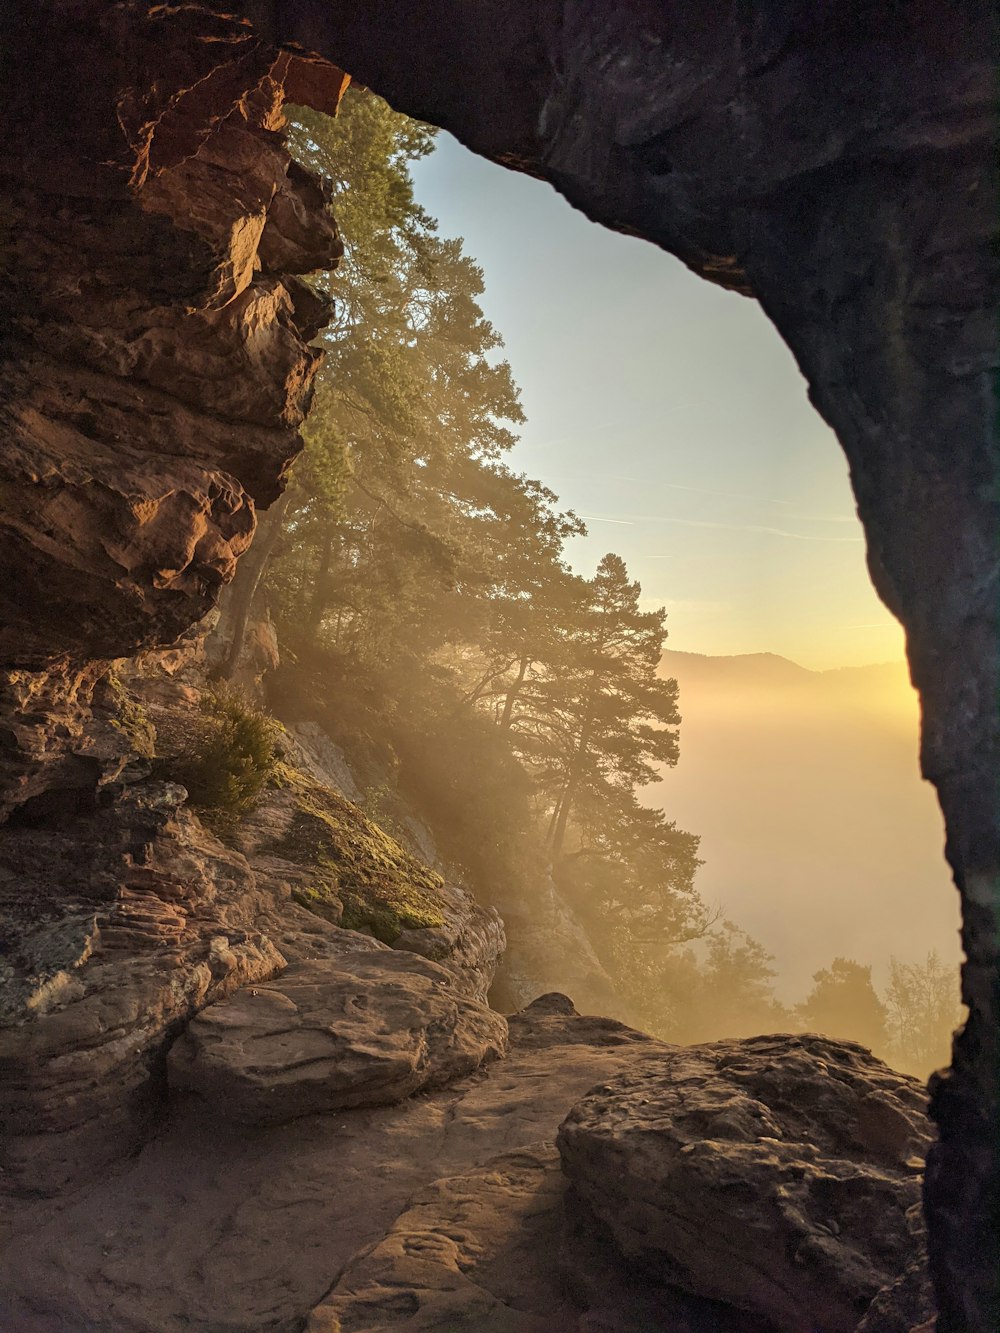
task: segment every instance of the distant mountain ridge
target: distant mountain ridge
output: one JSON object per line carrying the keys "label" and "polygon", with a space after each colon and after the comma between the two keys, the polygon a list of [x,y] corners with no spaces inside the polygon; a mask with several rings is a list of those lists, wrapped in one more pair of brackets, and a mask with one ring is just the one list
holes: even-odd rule
{"label": "distant mountain ridge", "polygon": [[739,678],[748,682],[754,681],[771,684],[798,682],[860,681],[882,679],[905,683],[909,681],[907,664],[902,660],[818,670],[804,667],[788,658],[770,652],[728,655],[711,655],[667,649],[662,653],[659,672],[660,676],[687,675],[697,672],[701,679]]}

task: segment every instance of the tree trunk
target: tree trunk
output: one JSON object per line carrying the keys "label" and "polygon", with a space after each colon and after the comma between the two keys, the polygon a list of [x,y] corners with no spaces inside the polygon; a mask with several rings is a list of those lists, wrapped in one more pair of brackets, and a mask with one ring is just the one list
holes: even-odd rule
{"label": "tree trunk", "polygon": [[514,704],[523,685],[531,659],[526,656],[521,656],[518,675],[507,692],[503,711],[499,725],[502,732],[510,729]]}
{"label": "tree trunk", "polygon": [[325,533],[307,618],[307,635],[310,643],[315,644],[327,605],[330,574],[333,550],[333,535],[329,527]]}
{"label": "tree trunk", "polygon": [[550,838],[550,849],[553,862],[559,859],[565,838],[569,816],[576,785],[576,776],[575,772],[567,783],[558,807],[558,814]]}
{"label": "tree trunk", "polygon": [[260,518],[254,540],[238,566],[236,575],[230,587],[230,612],[232,624],[229,646],[220,668],[220,676],[229,681],[235,672],[244,644],[248,625],[262,577],[273,553],[282,530],[284,516],[290,502],[287,490]]}
{"label": "tree trunk", "polygon": [[595,699],[598,689],[598,674],[596,670],[591,678],[585,702],[579,741],[574,756],[570,763],[563,794],[557,809],[558,814],[549,830],[549,844],[553,862],[560,856],[566,830],[570,810],[584,759],[591,737]]}
{"label": "tree trunk", "polygon": [[588,714],[584,720],[577,748],[570,765],[562,795],[553,818],[549,833],[549,844],[553,863],[561,854],[571,808],[583,762],[590,741],[591,719]]}

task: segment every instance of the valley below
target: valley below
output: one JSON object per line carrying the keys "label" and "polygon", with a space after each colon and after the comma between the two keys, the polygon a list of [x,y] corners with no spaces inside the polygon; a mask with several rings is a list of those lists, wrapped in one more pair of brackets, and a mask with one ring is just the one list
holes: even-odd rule
{"label": "valley below", "polygon": [[957,969],[960,958],[958,901],[944,857],[944,824],[932,786],[919,778],[919,708],[903,662],[812,672],[771,653],[718,658],[667,650],[659,671],[679,681],[682,719],[679,763],[641,793],[643,801],[666,809],[673,820],[700,833],[699,890],[773,954],[778,994],[789,1003],[805,995],[814,973],[839,955],[871,965],[878,986],[886,982],[889,959],[920,960],[932,950]]}

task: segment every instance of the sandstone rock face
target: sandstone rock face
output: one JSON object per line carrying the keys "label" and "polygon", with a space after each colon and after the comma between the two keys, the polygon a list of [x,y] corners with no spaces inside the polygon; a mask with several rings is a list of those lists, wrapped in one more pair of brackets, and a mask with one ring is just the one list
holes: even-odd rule
{"label": "sandstone rock face", "polygon": [[[466,888],[447,879],[447,870],[439,856],[430,830],[398,801],[391,810],[393,835],[409,853],[443,877],[434,894],[441,924],[427,927],[405,927],[391,942],[393,948],[407,950],[448,965],[462,991],[485,1001],[508,946],[505,924],[497,907],[480,904]],[[364,795],[358,787],[342,752],[315,722],[301,722],[289,728],[286,740],[291,760],[327,788],[342,793],[348,799],[364,806]],[[529,996],[509,1007],[518,1008],[534,997]]]}
{"label": "sandstone rock face", "polygon": [[269,983],[241,990],[225,1002],[203,1009],[173,1046],[168,1057],[169,1082],[175,1089],[196,1091],[221,1115],[249,1124],[278,1124],[319,1112],[400,1101],[420,1089],[452,1081],[505,1054],[507,1024],[500,1015],[456,992],[449,970],[427,961],[388,950],[340,957],[335,965],[327,961],[297,964]]}
{"label": "sandstone rock face", "polygon": [[856,1333],[934,1333],[936,1321],[936,1304],[926,1260],[910,1264],[901,1277],[878,1294],[857,1327]]}
{"label": "sandstone rock face", "polygon": [[289,737],[295,748],[295,758],[299,767],[316,780],[339,792],[346,798],[358,804],[363,802],[364,794],[358,785],[341,749],[334,744],[318,724],[312,721],[301,721],[288,726]]}
{"label": "sandstone rock face", "polygon": [[403,929],[393,942],[392,948],[405,950],[445,963],[455,977],[455,985],[463,992],[485,1002],[507,945],[504,925],[496,908],[480,905],[464,887],[444,881],[440,888],[442,925],[433,927]]}
{"label": "sandstone rock face", "polygon": [[184,792],[161,783],[127,793],[99,816],[72,821],[57,833],[26,828],[6,831],[0,861],[0,932],[5,958],[0,1056],[0,1160],[3,1191],[53,1193],[75,1185],[135,1150],[148,1134],[162,1096],[162,1057],[171,1033],[194,1012],[248,981],[265,979],[285,965],[285,958],[260,926],[261,895],[243,858],[227,850],[178,807]]}
{"label": "sandstone rock face", "polygon": [[107,672],[107,663],[92,663],[80,668],[60,667],[48,672],[18,671],[0,674],[0,824],[16,810],[26,807],[37,818],[93,809],[98,787],[117,778],[134,750],[129,738],[109,724],[107,713],[102,720],[97,696]]}
{"label": "sandstone rock face", "polygon": [[[389,946],[446,964],[453,975],[452,985],[484,1003],[507,944],[504,925],[496,908],[483,906],[463,887],[446,881],[366,817],[361,809],[338,795],[347,785],[338,766],[330,773],[332,745],[320,731],[309,733],[309,747],[304,749],[294,735],[282,738],[283,753],[297,769],[286,786],[270,790],[236,833],[237,842],[258,875],[332,921],[369,926]],[[383,893],[380,881],[397,885],[397,891]],[[366,881],[374,886],[368,896]]]}
{"label": "sandstone rock face", "polygon": [[931,1139],[923,1091],[915,1080],[894,1073],[859,1046],[815,1036],[776,1036],[674,1049],[596,1089],[575,1107],[558,1131],[565,1173],[593,1213],[608,1227],[625,1256],[671,1283],[768,1320],[785,1333],[852,1333],[877,1293],[901,1274],[914,1253],[906,1212],[919,1203],[923,1157]]}
{"label": "sandstone rock face", "polygon": [[[388,946],[361,930],[340,928],[341,903],[328,894],[319,913],[301,906],[312,901],[321,871],[310,861],[275,854],[305,793],[290,783],[267,788],[259,807],[224,846],[186,806],[183,787],[151,777],[151,766],[199,724],[206,677],[200,647],[193,643],[115,667],[11,673],[7,688],[11,741],[0,749],[17,777],[6,788],[8,819],[0,846],[0,1191],[55,1193],[76,1185],[137,1149],[153,1130],[166,1105],[165,1054],[178,1029],[200,1010],[246,983],[264,983],[289,964],[330,967],[385,954],[387,976],[401,966]],[[474,1067],[471,1019],[453,1042],[447,1034],[449,1004],[433,1000],[420,1020],[420,988],[442,980],[461,1016],[484,1014],[485,995],[504,944],[500,919],[408,856],[349,803],[313,780],[307,792],[316,825],[327,837],[320,850],[342,858],[341,872],[357,896],[368,882],[383,888],[392,869],[404,900],[435,912],[431,928],[396,931],[407,980],[395,984],[413,1003],[373,1009],[366,1075],[358,1082],[403,1087]],[[489,1013],[483,1030],[503,1034],[503,1019]],[[395,1018],[403,1024],[396,1051],[389,1031]],[[374,976],[359,988],[378,990]]]}
{"label": "sandstone rock face", "polygon": [[[301,446],[296,430],[304,415],[318,354],[308,347],[327,310],[295,275],[335,264],[342,248],[321,187],[291,162],[278,133],[286,83],[302,92],[304,61],[277,53],[246,25],[193,6],[36,6],[19,2],[5,7],[3,45],[13,51],[30,35],[34,55],[12,79],[0,173],[4,197],[4,385],[0,411],[6,446],[0,465],[5,578],[0,589],[0,665],[35,666],[62,655],[108,659],[171,640],[207,611],[254,534],[255,508],[275,498],[285,467]],[[48,129],[35,101],[42,87],[55,91]],[[326,66],[327,101],[335,102],[344,77]]]}

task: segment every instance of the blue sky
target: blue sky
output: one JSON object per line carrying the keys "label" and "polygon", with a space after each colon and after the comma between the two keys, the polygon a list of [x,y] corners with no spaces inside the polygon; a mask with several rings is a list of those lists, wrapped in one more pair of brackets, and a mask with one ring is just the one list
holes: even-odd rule
{"label": "blue sky", "polygon": [[570,558],[579,571],[590,574],[603,553],[615,549],[625,558],[649,603],[668,606],[671,648],[714,654],[774,651],[815,669],[901,658],[903,634],[871,590],[845,462],[833,435],[811,407],[794,360],[755,303],[712,286],[645,242],[612,234],[578,214],[547,185],[484,162],[441,133],[436,151],[413,169],[418,198],[439,220],[443,235],[461,237],[486,274],[485,312],[501,332],[528,418],[512,464],[549,486],[588,522],[590,536],[572,543]]}

